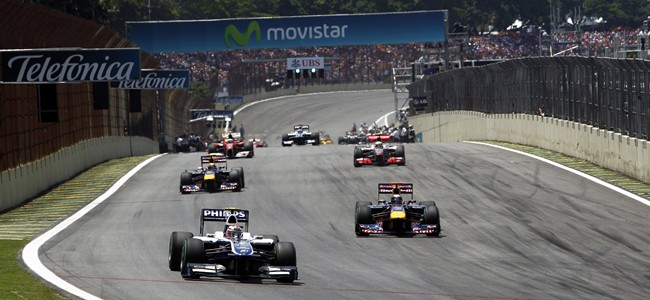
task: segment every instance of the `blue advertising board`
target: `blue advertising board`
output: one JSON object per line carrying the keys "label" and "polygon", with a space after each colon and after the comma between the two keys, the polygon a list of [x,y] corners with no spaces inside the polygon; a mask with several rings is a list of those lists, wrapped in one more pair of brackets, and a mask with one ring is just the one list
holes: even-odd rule
{"label": "blue advertising board", "polygon": [[356,45],[416,43],[420,42],[438,42],[445,41],[446,33],[446,11],[419,11],[413,12],[343,15],[304,16],[236,19],[175,21],[127,22],[128,37],[144,50],[150,52],[181,52],[214,51],[242,49],[279,48]]}
{"label": "blue advertising board", "polygon": [[2,64],[0,83],[25,83],[29,84],[40,83],[117,81],[135,79],[140,77],[140,48],[88,49],[44,48],[42,49],[16,49],[0,51],[0,60]]}
{"label": "blue advertising board", "polygon": [[141,70],[141,78],[132,80],[115,82],[111,82],[111,88],[128,89],[189,89],[190,74],[190,70]]}

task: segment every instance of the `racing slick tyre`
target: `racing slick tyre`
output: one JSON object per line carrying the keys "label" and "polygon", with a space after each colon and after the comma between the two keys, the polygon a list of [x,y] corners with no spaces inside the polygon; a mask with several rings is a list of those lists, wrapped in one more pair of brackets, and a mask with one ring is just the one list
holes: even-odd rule
{"label": "racing slick tyre", "polygon": [[288,134],[283,134],[282,137],[282,145],[283,147],[286,146],[290,147],[292,144],[286,144],[283,142],[288,141],[289,141],[289,137]]}
{"label": "racing slick tyre", "polygon": [[214,143],[210,143],[212,144],[209,144],[207,148],[208,154],[216,153],[218,152],[217,149],[216,145]]}
{"label": "racing slick tyre", "polygon": [[441,229],[440,225],[439,212],[437,207],[435,206],[428,206],[424,208],[423,220],[422,224],[438,225],[439,229],[437,233],[429,233],[425,235],[429,236],[439,236]]}
{"label": "racing slick tyre", "polygon": [[[275,250],[276,254],[276,258],[275,265],[278,266],[297,266],[296,251],[293,242],[277,242]],[[276,281],[282,283],[292,283],[295,279],[292,277],[285,277],[283,278],[277,278]]]}
{"label": "racing slick tyre", "polygon": [[[191,238],[185,240],[183,247],[181,261],[181,270],[185,268],[188,263],[202,263],[205,261],[204,256],[204,245],[202,240]],[[188,276],[188,278],[198,278],[201,276],[196,274],[192,274],[192,276]]]}
{"label": "racing slick tyre", "polygon": [[402,162],[397,165],[405,165],[406,158],[405,157],[405,150],[404,145],[398,145],[394,153],[396,157],[401,157],[403,158]]}
{"label": "racing slick tyre", "polygon": [[238,184],[237,188],[232,191],[238,192],[241,191],[242,187],[243,187],[242,180],[242,174],[241,174],[239,169],[232,169],[228,175],[228,181],[230,182],[234,182],[238,183]]}
{"label": "racing slick tyre", "polygon": [[192,179],[192,174],[189,172],[182,172],[180,176],[180,192],[183,194],[187,194],[188,192],[183,191],[182,186],[185,185],[193,185],[194,183]]}
{"label": "racing slick tyre", "polygon": [[363,151],[360,146],[355,146],[354,151],[353,159],[353,163],[355,167],[361,167],[362,165],[362,164],[357,162],[357,159],[363,157]]}
{"label": "racing slick tyre", "polygon": [[249,153],[247,157],[252,158],[254,155],[254,146],[252,142],[248,142],[244,144],[243,151],[249,151]]}
{"label": "racing slick tyre", "polygon": [[314,134],[313,135],[315,140],[312,145],[316,146],[320,145],[320,133],[316,133]]}
{"label": "racing slick tyre", "polygon": [[241,180],[241,188],[245,188],[245,182],[244,171],[243,167],[239,167],[239,169]]}
{"label": "racing slick tyre", "polygon": [[343,137],[339,137],[338,139],[338,143],[339,145],[343,144]]}
{"label": "racing slick tyre", "polygon": [[433,201],[420,201],[420,205],[425,206],[436,206],[436,203]]}
{"label": "racing slick tyre", "polygon": [[368,206],[373,204],[369,201],[356,201],[355,218],[355,234],[358,236],[366,236],[369,234],[360,232],[359,224],[369,224],[373,222],[371,211]]}
{"label": "racing slick tyre", "polygon": [[169,269],[172,271],[181,271],[181,255],[183,247],[185,240],[192,238],[193,234],[189,232],[172,232],[170,239],[168,259],[169,265]]}

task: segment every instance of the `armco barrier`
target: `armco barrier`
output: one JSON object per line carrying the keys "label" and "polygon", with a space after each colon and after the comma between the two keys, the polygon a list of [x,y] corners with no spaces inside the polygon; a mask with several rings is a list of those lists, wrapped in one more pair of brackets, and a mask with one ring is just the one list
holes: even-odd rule
{"label": "armco barrier", "polygon": [[62,149],[39,160],[0,173],[0,212],[16,207],[61,182],[68,180],[83,171],[93,166],[108,160],[118,158],[151,154],[158,152],[158,142],[144,137],[123,137],[114,136],[110,137],[98,138],[83,141],[74,145]]}
{"label": "armco barrier", "polygon": [[613,170],[650,184],[650,153],[648,141],[634,138],[610,131],[579,123],[561,119],[525,114],[488,114],[470,111],[443,111],[434,113],[414,116],[409,117],[409,123],[413,125],[421,136],[424,143],[439,142],[454,142],[468,140],[493,140],[533,146],[554,151],[588,161],[600,166]]}

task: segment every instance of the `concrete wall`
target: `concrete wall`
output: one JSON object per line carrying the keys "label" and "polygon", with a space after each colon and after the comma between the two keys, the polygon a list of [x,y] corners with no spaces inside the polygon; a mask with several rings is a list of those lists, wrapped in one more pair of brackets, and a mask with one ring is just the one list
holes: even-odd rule
{"label": "concrete wall", "polygon": [[299,90],[293,89],[282,89],[270,92],[248,95],[244,96],[244,104],[260,100],[277,97],[290,95],[314,93],[324,92],[341,91],[369,90],[384,89],[392,89],[392,84],[369,84],[347,84],[325,85],[309,85],[301,86]]}
{"label": "concrete wall", "polygon": [[16,207],[59,183],[66,181],[83,171],[105,161],[118,158],[158,153],[158,142],[142,137],[106,137],[87,140],[63,149],[40,160],[28,163],[17,168],[4,171],[0,173],[0,212]]}
{"label": "concrete wall", "polygon": [[551,150],[588,161],[600,166],[613,170],[650,184],[650,157],[649,142],[583,124],[553,118],[522,114],[498,114],[490,115],[478,112],[460,111],[447,111],[408,117],[410,122],[422,137],[422,142],[426,143],[439,142],[453,142],[469,140],[493,140],[533,146]]}

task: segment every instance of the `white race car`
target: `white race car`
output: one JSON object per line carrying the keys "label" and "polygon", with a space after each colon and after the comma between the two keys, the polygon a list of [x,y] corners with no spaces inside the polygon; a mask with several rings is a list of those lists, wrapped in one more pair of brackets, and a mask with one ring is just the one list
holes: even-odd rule
{"label": "white race car", "polygon": [[[280,242],[277,235],[252,235],[248,231],[249,211],[235,208],[228,208],[224,209],[201,209],[200,236],[195,236],[189,232],[172,232],[170,239],[168,260],[170,271],[180,271],[183,278],[194,279],[202,276],[211,277],[225,277],[241,279],[252,278],[270,278],[282,283],[291,283],[298,279],[298,272],[296,264],[296,251],[292,242]],[[205,222],[225,222],[224,228],[213,233],[204,234]]]}
{"label": "white race car", "polygon": [[298,124],[294,126],[294,131],[290,133],[283,134],[282,139],[282,146],[303,145],[307,144],[311,144],[315,146],[320,144],[320,134],[317,132],[311,132],[309,125]]}

